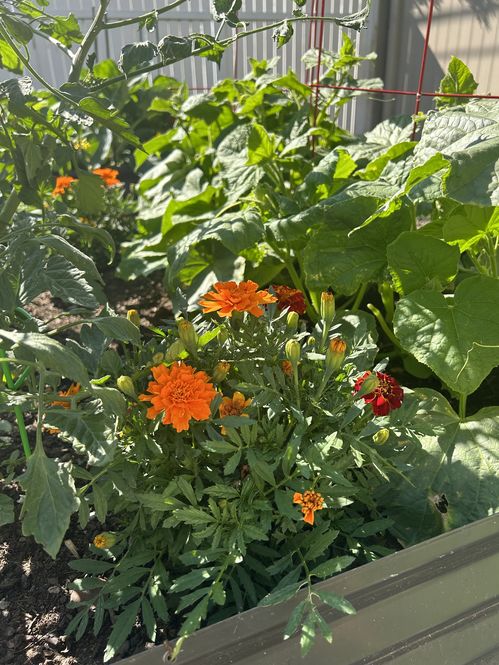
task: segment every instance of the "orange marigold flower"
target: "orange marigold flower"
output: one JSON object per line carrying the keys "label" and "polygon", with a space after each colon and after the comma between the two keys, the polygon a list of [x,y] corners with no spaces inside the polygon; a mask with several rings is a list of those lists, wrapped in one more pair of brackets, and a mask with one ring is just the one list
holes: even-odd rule
{"label": "orange marigold flower", "polygon": [[[223,398],[219,408],[219,413],[221,418],[228,416],[239,416],[248,417],[248,414],[243,413],[244,409],[250,405],[253,400],[250,398],[246,400],[244,395],[240,391],[235,391],[232,397],[225,397]],[[221,429],[222,434],[226,435],[227,431],[226,428],[222,426]]]}
{"label": "orange marigold flower", "polygon": [[214,286],[214,290],[205,294],[199,303],[203,308],[204,313],[218,312],[220,317],[231,317],[234,311],[241,312],[248,312],[257,317],[264,315],[262,305],[269,304],[276,302],[277,298],[273,296],[266,290],[260,290],[257,284],[250,280],[238,283],[233,281],[223,282],[217,282]]}
{"label": "orange marigold flower", "polygon": [[188,430],[191,418],[198,421],[210,418],[210,404],[215,396],[216,392],[206,373],[180,362],[168,367],[162,364],[151,368],[154,380],[149,383],[147,388],[148,394],[139,395],[139,400],[151,402],[152,406],[147,411],[147,418],[152,419],[163,413],[162,424],[172,424],[177,432]]}
{"label": "orange marigold flower", "polygon": [[324,508],[324,500],[321,494],[312,490],[308,490],[303,493],[295,492],[293,498],[293,502],[302,505],[302,512],[304,516],[303,521],[313,526],[314,522],[314,514],[316,510],[320,510]]}
{"label": "orange marigold flower", "polygon": [[70,176],[58,176],[56,180],[55,186],[52,192],[52,197],[55,197],[59,195],[63,195],[70,186],[72,182],[76,182],[78,180]]}
{"label": "orange marigold flower", "polygon": [[278,303],[278,308],[281,310],[288,309],[302,315],[306,312],[306,304],[303,292],[297,289],[289,287],[285,285],[274,285],[272,287],[276,294]]}
{"label": "orange marigold flower", "polygon": [[100,177],[103,181],[106,186],[109,187],[122,184],[120,180],[117,178],[119,171],[114,169],[108,168],[100,168],[92,170],[92,173]]}
{"label": "orange marigold flower", "polygon": [[[58,391],[58,395],[61,397],[71,397],[79,393],[81,386],[78,384],[72,383],[69,388],[65,391]],[[60,401],[56,400],[49,405],[56,407],[60,407],[69,409],[71,406],[71,401]]]}
{"label": "orange marigold flower", "polygon": [[93,543],[96,548],[103,549],[108,549],[114,545],[117,541],[116,535],[110,532],[103,532],[96,535],[93,540]]}
{"label": "orange marigold flower", "polygon": [[288,360],[283,360],[281,363],[281,368],[283,372],[286,376],[292,376],[293,374],[293,368],[292,363]]}

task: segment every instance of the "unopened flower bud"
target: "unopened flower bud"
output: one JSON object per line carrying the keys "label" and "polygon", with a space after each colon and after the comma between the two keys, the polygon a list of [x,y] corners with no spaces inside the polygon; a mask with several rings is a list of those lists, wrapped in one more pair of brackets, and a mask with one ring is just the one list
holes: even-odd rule
{"label": "unopened flower bud", "polygon": [[329,291],[325,291],[321,293],[321,297],[320,312],[321,318],[325,323],[326,327],[329,328],[334,319],[335,315],[335,299],[333,293]]}
{"label": "unopened flower bud", "polygon": [[315,346],[316,345],[316,341],[315,337],[311,336],[307,339],[307,345],[311,347]]}
{"label": "unopened flower bud", "polygon": [[197,350],[198,336],[192,323],[182,318],[178,320],[178,331],[180,339],[189,353],[194,354],[198,351]]}
{"label": "unopened flower bud", "polygon": [[219,361],[215,367],[212,374],[213,379],[216,383],[220,383],[225,380],[229,372],[230,368],[230,363],[225,361]]}
{"label": "unopened flower bud", "polygon": [[221,327],[218,333],[218,339],[221,344],[224,344],[227,340],[229,338],[229,334],[225,327]]}
{"label": "unopened flower bud", "polygon": [[141,321],[140,316],[137,310],[133,309],[127,311],[127,319],[135,325],[135,326],[140,327]]}
{"label": "unopened flower bud", "polygon": [[293,367],[297,366],[300,359],[301,353],[301,348],[299,342],[293,339],[291,339],[286,343],[285,348],[286,358],[292,363]]}
{"label": "unopened flower bud", "polygon": [[379,380],[375,373],[371,372],[364,380],[362,384],[361,388],[356,394],[356,398],[359,398],[374,392],[379,385]]}
{"label": "unopened flower bud", "polygon": [[388,439],[390,435],[390,431],[386,428],[382,428],[375,433],[372,438],[373,438],[373,442],[378,445],[383,445]]}
{"label": "unopened flower bud", "polygon": [[185,351],[185,347],[183,343],[180,339],[176,339],[170,346],[167,350],[164,357],[165,362],[169,363],[173,362],[178,359],[181,354]]}
{"label": "unopened flower bud", "polygon": [[135,386],[131,377],[126,375],[123,375],[117,378],[117,386],[121,392],[133,398],[136,398]]}
{"label": "unopened flower bud", "polygon": [[94,546],[100,549],[108,549],[112,547],[117,541],[117,537],[114,533],[108,532],[102,532],[94,537],[93,542]]}
{"label": "unopened flower bud", "polygon": [[157,365],[161,363],[164,359],[164,353],[160,352],[156,352],[152,357],[152,363],[155,365]]}
{"label": "unopened flower bud", "polygon": [[288,331],[292,332],[296,332],[296,331],[298,327],[299,320],[299,316],[297,312],[295,311],[289,311],[287,315],[286,322],[287,327]]}
{"label": "unopened flower bud", "polygon": [[337,372],[340,368],[345,358],[347,345],[346,345],[345,341],[340,338],[333,338],[329,343],[329,345],[326,351],[326,368],[333,372]]}

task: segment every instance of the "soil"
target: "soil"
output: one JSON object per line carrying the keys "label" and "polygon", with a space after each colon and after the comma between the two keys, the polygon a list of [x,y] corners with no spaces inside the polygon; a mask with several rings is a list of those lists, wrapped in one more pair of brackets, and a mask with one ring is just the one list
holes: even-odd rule
{"label": "soil", "polygon": [[[76,611],[67,607],[68,601],[72,599],[68,584],[81,574],[72,570],[67,564],[77,556],[86,556],[89,542],[104,528],[96,522],[90,521],[84,533],[75,520],[71,524],[56,561],[52,560],[32,538],[23,536],[19,522],[0,528],[0,655],[0,665],[95,665],[102,663],[104,648],[112,626],[108,619],[97,639],[89,632],[77,643],[73,637],[65,637],[66,627]],[[161,275],[157,274],[128,283],[115,278],[112,274],[104,275],[105,289],[111,305],[119,315],[124,315],[128,309],[138,309],[143,325],[159,325],[172,315],[170,302],[162,286]],[[11,456],[22,449],[15,425],[4,419],[0,424],[0,489],[15,500],[17,517],[20,509],[20,487],[15,481],[1,482],[2,477],[8,476]],[[63,304],[51,299],[49,294],[42,294],[29,308],[32,315],[44,321],[52,319],[50,328],[69,322],[67,317],[61,318]],[[119,655],[110,662],[115,662],[151,646],[142,628],[137,627],[121,649]],[[75,458],[74,451],[57,437],[47,435],[45,448],[48,456],[65,461]],[[18,459],[13,475],[17,477],[23,472],[23,463]],[[34,445],[34,426],[28,422],[28,433]],[[166,639],[163,633],[158,640]]]}

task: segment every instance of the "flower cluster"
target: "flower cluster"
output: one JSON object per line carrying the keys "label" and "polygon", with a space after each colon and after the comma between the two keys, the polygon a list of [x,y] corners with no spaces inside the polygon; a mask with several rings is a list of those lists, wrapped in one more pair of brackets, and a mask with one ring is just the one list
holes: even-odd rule
{"label": "flower cluster", "polygon": [[[119,173],[118,170],[107,168],[99,168],[92,171],[93,174],[100,177],[106,187],[110,187],[120,185],[122,184],[118,177]],[[78,179],[71,176],[58,176],[52,193],[52,197],[62,196],[71,185],[73,183],[78,181]]]}

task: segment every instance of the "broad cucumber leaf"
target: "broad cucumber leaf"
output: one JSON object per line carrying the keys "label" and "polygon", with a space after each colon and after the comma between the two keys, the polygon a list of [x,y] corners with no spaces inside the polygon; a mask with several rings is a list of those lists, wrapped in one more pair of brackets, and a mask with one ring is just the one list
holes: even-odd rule
{"label": "broad cucumber leaf", "polygon": [[274,137],[267,132],[263,126],[257,123],[253,123],[248,138],[248,165],[253,165],[272,160],[275,156],[276,151],[275,146]]}
{"label": "broad cucumber leaf", "polygon": [[393,530],[407,546],[485,517],[499,510],[499,407],[488,407],[462,421],[455,421],[447,426],[441,437],[430,436],[421,438],[422,447],[412,444],[406,458],[409,482],[402,480],[398,483],[393,482],[382,500],[388,514],[394,521]]}
{"label": "broad cucumber leaf", "polygon": [[39,361],[48,369],[58,372],[61,376],[66,377],[83,385],[87,386],[89,382],[87,371],[78,356],[55,340],[45,335],[38,333],[19,333],[10,331],[0,330],[0,337],[8,340],[32,352]]}
{"label": "broad cucumber leaf", "polygon": [[456,289],[454,296],[445,296],[434,291],[418,290],[401,299],[397,305],[394,320],[394,330],[404,349],[413,354],[418,361],[430,367],[445,384],[458,393],[469,394],[476,390],[494,367],[499,366],[499,290],[497,280],[484,276],[473,276],[461,282]]}
{"label": "broad cucumber leaf", "polygon": [[440,290],[456,276],[460,254],[458,248],[436,238],[416,232],[404,232],[387,247],[388,266],[392,277],[395,288],[402,296],[418,289],[429,288]]}
{"label": "broad cucumber leaf", "polygon": [[[338,293],[349,295],[355,293],[362,284],[371,281],[376,281],[380,278],[387,264],[386,247],[396,239],[401,232],[409,230],[412,226],[414,212],[412,207],[406,206],[394,211],[391,215],[377,218],[368,225],[355,231],[350,236],[348,227],[339,225],[333,208],[331,225],[321,227],[312,233],[304,254],[304,266],[308,288],[315,290],[323,290],[331,286]],[[355,224],[359,221],[359,217],[352,215],[348,221]],[[351,208],[357,208],[359,203],[354,203]],[[374,199],[372,204],[377,205]]]}
{"label": "broad cucumber leaf", "polygon": [[445,185],[448,196],[460,202],[484,206],[499,205],[499,103],[491,100],[475,100],[464,106],[430,114],[425,123],[421,139],[414,152],[416,164],[421,164],[438,152],[450,161],[451,169],[445,180]]}
{"label": "broad cucumber leaf", "polygon": [[499,208],[484,207],[484,208],[472,205],[459,205],[444,220],[443,231],[444,239],[450,243],[457,243],[461,252],[467,251],[473,247],[481,240],[486,239],[487,236],[499,236]]}
{"label": "broad cucumber leaf", "polygon": [[49,555],[55,559],[69,525],[71,514],[78,510],[79,503],[74,482],[67,468],[48,458],[45,454],[41,445],[37,445],[34,453],[27,461],[27,471],[20,477],[20,482],[26,494],[22,512],[23,519],[22,526],[23,536],[33,536],[38,543],[42,545]]}

